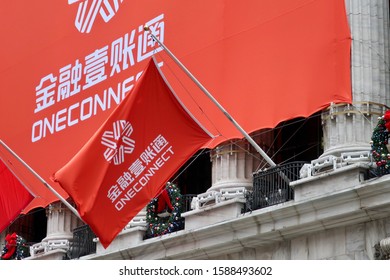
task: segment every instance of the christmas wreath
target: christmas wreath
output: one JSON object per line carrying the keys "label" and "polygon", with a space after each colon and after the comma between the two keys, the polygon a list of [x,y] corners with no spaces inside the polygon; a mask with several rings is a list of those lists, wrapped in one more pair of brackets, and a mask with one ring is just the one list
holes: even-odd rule
{"label": "christmas wreath", "polygon": [[149,238],[158,236],[163,235],[167,233],[173,232],[184,228],[184,221],[181,216],[182,206],[182,196],[178,187],[174,184],[168,183],[165,189],[155,198],[151,200],[147,207],[146,219],[147,225],[147,230],[144,238]]}
{"label": "christmas wreath", "polygon": [[370,144],[371,144],[371,151],[373,159],[376,164],[376,172],[378,176],[381,176],[390,173],[390,155],[389,151],[387,147],[389,135],[390,127],[390,109],[383,116],[378,118],[378,124],[374,129]]}
{"label": "christmas wreath", "polygon": [[5,238],[6,243],[1,253],[1,259],[4,260],[20,260],[28,256],[29,256],[29,248],[24,238],[18,235],[15,232],[11,234],[7,234]]}

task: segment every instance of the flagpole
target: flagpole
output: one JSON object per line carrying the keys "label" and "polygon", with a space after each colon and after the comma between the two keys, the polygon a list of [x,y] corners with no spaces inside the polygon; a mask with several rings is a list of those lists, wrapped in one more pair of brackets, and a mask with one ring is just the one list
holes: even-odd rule
{"label": "flagpole", "polygon": [[155,41],[159,42],[158,43],[179,66],[191,79],[211,100],[223,113],[233,124],[256,150],[272,167],[277,166],[273,161],[261,148],[249,135],[235,120],[223,107],[211,94],[192,74],[173,54],[153,33],[147,25],[145,25],[144,28],[145,31],[149,31],[149,33]]}
{"label": "flagpole", "polygon": [[45,187],[49,189],[52,193],[58,197],[61,201],[63,203],[79,218],[82,220],[79,214],[75,208],[68,202],[52,187],[37,173],[22,159],[9,147],[0,139],[0,144],[10,153],[20,162],[37,178],[42,182]]}

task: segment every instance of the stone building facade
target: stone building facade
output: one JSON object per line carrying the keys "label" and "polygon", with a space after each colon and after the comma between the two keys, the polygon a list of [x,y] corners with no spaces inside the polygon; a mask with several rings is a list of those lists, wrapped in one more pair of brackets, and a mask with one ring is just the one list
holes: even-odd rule
{"label": "stone building facade", "polygon": [[[252,211],[242,211],[246,206],[246,194],[253,188],[253,174],[261,163],[261,159],[251,156],[247,142],[236,145],[223,145],[210,153],[211,167],[211,187],[194,197],[192,210],[182,214],[186,221],[185,229],[166,235],[144,240],[145,226],[145,210],[141,212],[119,235],[106,250],[96,239],[96,252],[79,257],[83,259],[297,259],[351,259],[355,260],[387,258],[390,251],[390,176],[375,177],[369,176],[374,164],[370,157],[370,138],[379,118],[388,109],[390,94],[389,0],[345,0],[347,13],[352,36],[351,71],[353,103],[332,105],[321,113],[323,153],[302,168],[300,178],[290,183],[295,199]],[[73,230],[82,224],[59,202],[46,208],[47,222],[47,236],[39,243],[32,245],[30,259],[63,259],[68,254],[73,242]],[[269,138],[261,141],[273,141]]]}

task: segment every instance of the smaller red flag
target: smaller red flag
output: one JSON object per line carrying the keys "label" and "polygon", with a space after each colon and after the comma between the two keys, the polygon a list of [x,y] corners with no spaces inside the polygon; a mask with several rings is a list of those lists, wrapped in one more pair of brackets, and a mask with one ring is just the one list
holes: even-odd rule
{"label": "smaller red flag", "polygon": [[18,217],[21,212],[34,198],[29,192],[14,175],[4,163],[1,159],[0,162],[0,233],[5,229]]}
{"label": "smaller red flag", "polygon": [[145,71],[131,93],[122,101],[105,122],[79,152],[62,168],[53,175],[53,180],[59,183],[69,194],[76,204],[81,217],[91,228],[99,238],[105,249],[130,220],[156,196],[179,168],[199,149],[210,141],[211,137],[187,112],[170,89],[157,66],[155,60],[151,59]]}

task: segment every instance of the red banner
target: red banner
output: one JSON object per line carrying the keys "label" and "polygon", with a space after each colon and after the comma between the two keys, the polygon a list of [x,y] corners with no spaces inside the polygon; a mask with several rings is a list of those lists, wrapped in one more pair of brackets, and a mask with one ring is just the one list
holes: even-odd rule
{"label": "red banner", "polygon": [[[210,132],[223,135],[211,148],[227,139],[242,138],[241,134],[143,30],[146,23],[158,38],[172,51],[247,132],[277,125],[281,121],[300,116],[307,116],[328,106],[330,102],[351,102],[350,67],[350,34],[343,0],[248,0],[244,1],[222,0],[183,0],[179,1],[143,0],[71,0],[65,1],[37,0],[33,1],[8,1],[1,4],[0,21],[4,42],[1,46],[0,83],[1,100],[0,105],[0,138],[46,180],[75,154],[131,90],[151,55],[155,53],[163,72],[183,103]],[[39,195],[26,210],[47,204],[58,199],[39,183],[30,186]],[[16,171],[25,173],[18,177],[29,178],[28,171]],[[64,197],[68,194],[58,189]]]}
{"label": "red banner", "polygon": [[32,201],[33,197],[21,183],[12,173],[4,163],[0,160],[0,221],[0,233],[9,226],[11,222],[15,220],[19,215],[24,208]]}
{"label": "red banner", "polygon": [[178,169],[200,148],[210,142],[211,138],[185,110],[173,94],[161,75],[152,59],[147,68],[131,94],[127,95],[122,102],[74,158],[54,175],[54,179],[67,191],[75,202],[81,217],[89,225],[99,238],[103,246],[107,247],[114,238],[134,216],[138,214],[161,190]]}

